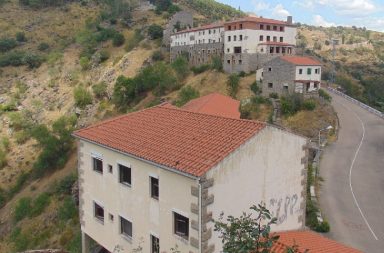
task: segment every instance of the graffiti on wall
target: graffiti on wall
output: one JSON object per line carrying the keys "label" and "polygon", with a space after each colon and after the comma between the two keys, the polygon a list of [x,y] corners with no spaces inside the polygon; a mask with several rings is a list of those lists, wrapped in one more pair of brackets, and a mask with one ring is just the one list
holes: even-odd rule
{"label": "graffiti on wall", "polygon": [[271,213],[272,217],[276,217],[277,219],[277,225],[281,224],[285,222],[289,216],[293,216],[296,212],[301,212],[299,203],[298,202],[298,197],[297,193],[292,195],[288,195],[284,197],[278,198],[271,198],[269,201],[269,209]]}

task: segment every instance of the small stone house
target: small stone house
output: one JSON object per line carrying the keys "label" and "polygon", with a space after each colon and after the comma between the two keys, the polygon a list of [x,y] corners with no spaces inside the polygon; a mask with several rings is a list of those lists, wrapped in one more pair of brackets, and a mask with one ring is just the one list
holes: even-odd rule
{"label": "small stone house", "polygon": [[280,96],[295,94],[301,94],[305,98],[316,96],[318,96],[318,91],[321,85],[321,68],[322,64],[318,61],[310,57],[292,56],[282,56],[269,61],[262,66],[264,67],[256,71],[256,81],[262,84],[262,93],[264,96],[268,96],[272,93],[276,93]]}
{"label": "small stone house", "polygon": [[143,252],[159,253],[166,252],[177,245],[180,252],[197,253],[219,253],[222,249],[221,239],[214,229],[213,218],[218,218],[223,210],[225,214],[238,216],[252,205],[263,201],[279,222],[272,229],[281,231],[301,229],[305,224],[307,139],[265,123],[194,112],[163,104],[158,106],[135,112],[105,121],[77,131],[73,134],[78,140],[79,197],[83,253],[89,253],[90,237],[107,251],[112,252],[116,251],[130,253],[140,246]]}

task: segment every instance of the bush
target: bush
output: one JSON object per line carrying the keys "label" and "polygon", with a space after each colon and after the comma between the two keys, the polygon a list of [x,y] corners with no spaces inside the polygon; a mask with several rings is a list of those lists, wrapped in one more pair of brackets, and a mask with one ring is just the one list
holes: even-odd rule
{"label": "bush", "polygon": [[78,86],[78,87],[74,89],[74,97],[76,106],[77,106],[83,109],[89,104],[92,104],[92,96],[90,92],[85,88],[81,86]]}
{"label": "bush", "polygon": [[29,135],[28,131],[22,130],[21,131],[17,131],[15,134],[15,137],[16,143],[20,145],[25,143],[26,141],[30,139],[30,133]]}
{"label": "bush", "polygon": [[189,74],[189,70],[188,61],[185,57],[181,56],[175,59],[175,60],[171,65],[172,67],[175,71],[179,79],[180,80],[184,80],[187,76]]}
{"label": "bush", "polygon": [[14,246],[14,250],[17,252],[21,252],[26,250],[29,246],[30,240],[26,233],[22,233],[20,227],[15,227],[12,232],[10,236],[10,240],[13,242]]}
{"label": "bush", "polygon": [[322,222],[316,226],[315,231],[322,233],[326,233],[330,231],[330,226],[328,222],[326,221],[324,221]]}
{"label": "bush", "polygon": [[31,209],[31,198],[27,197],[26,197],[19,199],[15,207],[14,213],[13,216],[14,221],[17,222],[21,220],[30,215]]}
{"label": "bush", "polygon": [[11,198],[17,193],[21,190],[25,183],[28,179],[29,177],[29,173],[23,173],[19,175],[16,181],[15,185],[14,185],[9,189],[8,194],[8,198]]}
{"label": "bush", "polygon": [[204,72],[208,70],[211,67],[207,64],[202,64],[204,65],[195,66],[194,65],[191,69],[194,74],[199,74]]}
{"label": "bush", "polygon": [[24,64],[24,61],[25,53],[21,51],[11,51],[13,52],[9,52],[2,55],[0,55],[0,67],[11,66],[20,66]]}
{"label": "bush", "polygon": [[113,46],[118,47],[124,44],[125,40],[125,39],[124,35],[120,33],[116,33],[116,35],[115,33],[112,39],[112,42]]}
{"label": "bush", "polygon": [[55,189],[55,193],[65,195],[70,195],[72,191],[72,188],[77,179],[77,176],[74,174],[72,174],[65,177],[57,184]]}
{"label": "bush", "polygon": [[261,92],[261,90],[257,83],[257,81],[254,81],[250,86],[251,91],[256,95],[259,95]]}
{"label": "bush", "polygon": [[26,42],[27,40],[27,39],[24,32],[17,32],[16,35],[16,40],[19,42]]}
{"label": "bush", "polygon": [[90,61],[88,57],[84,56],[80,58],[79,62],[82,69],[83,70],[88,70],[90,67]]}
{"label": "bush", "polygon": [[38,50],[41,51],[45,51],[50,48],[49,44],[48,44],[44,42],[40,43],[38,46]]}
{"label": "bush", "polygon": [[40,215],[49,204],[50,202],[50,195],[47,193],[42,193],[33,201],[31,210],[29,216],[31,217],[35,217]]}
{"label": "bush", "polygon": [[152,40],[162,38],[163,36],[163,28],[160,26],[155,24],[151,24],[153,25],[149,26],[148,30],[148,34],[149,36]]}
{"label": "bush", "polygon": [[274,93],[270,93],[269,96],[270,98],[277,99],[279,98],[279,95],[277,93],[273,92]]}
{"label": "bush", "polygon": [[110,55],[110,53],[105,49],[103,49],[99,51],[99,58],[100,62],[103,62],[109,59]]}
{"label": "bush", "polygon": [[316,101],[315,101],[311,99],[309,100],[305,100],[302,105],[302,106],[304,110],[313,111],[316,107]]}
{"label": "bush", "polygon": [[214,56],[212,59],[211,68],[215,70],[220,71],[220,72],[223,71],[223,65],[221,57],[218,56]]}
{"label": "bush", "polygon": [[7,165],[7,156],[6,151],[1,148],[0,149],[0,169],[1,169],[5,166]]}
{"label": "bush", "polygon": [[17,43],[15,39],[9,38],[1,38],[0,41],[0,52],[5,52],[10,50],[16,47],[17,45]]}
{"label": "bush", "polygon": [[238,91],[238,90],[240,79],[239,75],[235,74],[231,74],[228,78],[227,83],[227,88],[230,96],[234,98],[235,98]]}
{"label": "bush", "polygon": [[178,98],[176,102],[176,105],[179,107],[183,106],[185,104],[191,100],[199,97],[199,91],[190,86],[184,86],[180,91],[178,95]]}
{"label": "bush", "polygon": [[321,97],[326,101],[331,102],[332,98],[327,92],[322,89],[321,88],[318,92],[320,97]]}
{"label": "bush", "polygon": [[93,92],[96,98],[102,99],[103,97],[107,96],[107,84],[105,82],[101,82],[92,86]]}
{"label": "bush", "polygon": [[290,95],[292,96],[282,97],[281,100],[281,111],[283,115],[288,116],[294,115],[296,113],[300,110],[301,110],[303,102],[302,98],[298,95]]}
{"label": "bush", "polygon": [[164,56],[162,52],[160,51],[162,50],[158,50],[154,52],[152,56],[152,60],[155,61],[160,61],[164,60]]}
{"label": "bush", "polygon": [[24,63],[31,69],[40,67],[40,66],[44,60],[41,56],[35,54],[29,53],[25,55],[24,59]]}
{"label": "bush", "polygon": [[77,215],[77,208],[74,200],[69,196],[67,196],[64,200],[62,205],[61,206],[58,211],[58,216],[59,220],[63,221],[67,221],[73,218]]}

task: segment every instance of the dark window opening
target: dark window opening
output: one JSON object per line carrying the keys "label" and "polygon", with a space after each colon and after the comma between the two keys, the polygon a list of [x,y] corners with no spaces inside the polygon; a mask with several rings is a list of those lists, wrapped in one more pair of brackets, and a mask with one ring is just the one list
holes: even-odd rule
{"label": "dark window opening", "polygon": [[234,53],[237,53],[238,54],[242,52],[242,48],[240,47],[234,47]]}
{"label": "dark window opening", "polygon": [[267,25],[267,30],[271,30],[271,29],[270,25]]}
{"label": "dark window opening", "polygon": [[280,26],[280,31],[284,31],[284,27]]}
{"label": "dark window opening", "polygon": [[132,222],[129,221],[121,217],[120,218],[120,233],[131,238],[132,236]]}
{"label": "dark window opening", "polygon": [[283,37],[280,37],[280,40],[278,41],[283,42]]}
{"label": "dark window opening", "polygon": [[177,213],[174,213],[174,233],[188,240],[189,232],[189,219]]}
{"label": "dark window opening", "polygon": [[233,40],[236,41],[237,40],[237,36],[235,34]]}
{"label": "dark window opening", "polygon": [[270,40],[270,36],[267,36],[267,40],[269,43]]}
{"label": "dark window opening", "polygon": [[243,24],[240,24],[240,29],[243,29]]}
{"label": "dark window opening", "polygon": [[282,53],[285,54],[286,52],[286,48],[284,46],[282,49]]}
{"label": "dark window opening", "polygon": [[268,88],[273,88],[273,83],[268,83]]}
{"label": "dark window opening", "polygon": [[270,53],[273,54],[274,52],[274,47],[270,47]]}
{"label": "dark window opening", "polygon": [[231,26],[228,26],[228,30],[231,30]]}
{"label": "dark window opening", "polygon": [[303,69],[299,69],[299,74],[302,74],[303,73]]}
{"label": "dark window opening", "polygon": [[277,26],[273,26],[273,30],[276,31],[277,31]]}
{"label": "dark window opening", "polygon": [[158,178],[150,177],[151,189],[151,197],[155,199],[159,199],[159,180]]}
{"label": "dark window opening", "polygon": [[318,84],[316,83],[314,83],[314,88],[318,89],[316,88],[318,88]]}
{"label": "dark window opening", "polygon": [[243,35],[239,35],[239,41],[242,41],[243,39]]}
{"label": "dark window opening", "polygon": [[260,27],[261,30],[264,30],[264,25],[261,24]]}
{"label": "dark window opening", "polygon": [[242,63],[242,60],[239,60],[239,65],[243,64]]}
{"label": "dark window opening", "polygon": [[230,64],[232,62],[229,60],[227,60],[227,63]]}
{"label": "dark window opening", "polygon": [[310,68],[307,69],[307,74],[310,75],[311,75],[312,71],[312,69]]}
{"label": "dark window opening", "polygon": [[94,201],[94,216],[99,220],[103,222],[104,222],[104,208],[96,203]]}
{"label": "dark window opening", "polygon": [[119,169],[119,179],[120,183],[131,186],[131,168],[128,167],[120,164],[118,165]]}
{"label": "dark window opening", "polygon": [[155,237],[156,236],[151,235],[151,253],[159,253],[160,251],[159,238]]}
{"label": "dark window opening", "polygon": [[102,160],[97,158],[93,157],[93,170],[98,172],[103,173],[103,164]]}
{"label": "dark window opening", "polygon": [[280,53],[280,47],[276,47],[276,53]]}
{"label": "dark window opening", "polygon": [[263,41],[264,39],[263,35],[261,35],[260,34],[259,41]]}
{"label": "dark window opening", "polygon": [[231,40],[231,36],[228,36],[228,42],[232,41]]}
{"label": "dark window opening", "polygon": [[269,67],[268,70],[270,72],[273,70],[271,69],[273,68]]}

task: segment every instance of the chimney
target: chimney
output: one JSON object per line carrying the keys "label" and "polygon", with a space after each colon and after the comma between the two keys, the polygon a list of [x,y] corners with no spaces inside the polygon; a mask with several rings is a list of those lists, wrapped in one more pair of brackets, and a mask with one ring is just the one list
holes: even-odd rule
{"label": "chimney", "polygon": [[287,16],[287,23],[288,25],[292,25],[293,21],[292,23],[292,16]]}

